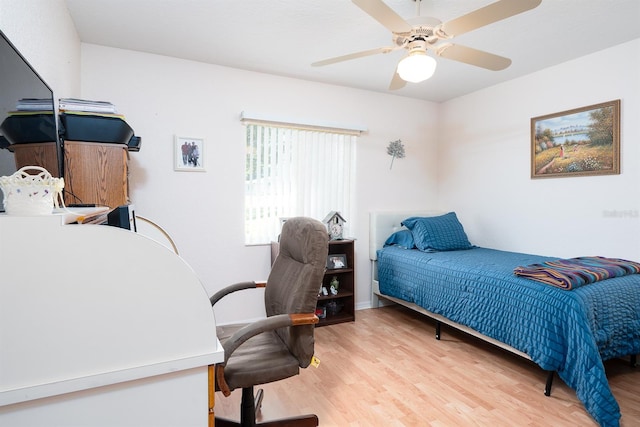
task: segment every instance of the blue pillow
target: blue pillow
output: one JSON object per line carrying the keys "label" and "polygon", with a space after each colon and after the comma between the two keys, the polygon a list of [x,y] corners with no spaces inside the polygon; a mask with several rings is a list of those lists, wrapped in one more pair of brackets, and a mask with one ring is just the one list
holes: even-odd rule
{"label": "blue pillow", "polygon": [[469,241],[461,223],[459,222],[455,213],[451,212],[444,215],[432,217],[412,217],[405,219],[401,224],[405,226],[412,232],[416,247],[420,250],[425,252],[444,251],[469,249],[473,248]]}
{"label": "blue pillow", "polygon": [[407,249],[411,249],[415,248],[414,240],[411,230],[404,229],[393,233],[389,238],[385,241],[384,246],[390,246],[395,245]]}

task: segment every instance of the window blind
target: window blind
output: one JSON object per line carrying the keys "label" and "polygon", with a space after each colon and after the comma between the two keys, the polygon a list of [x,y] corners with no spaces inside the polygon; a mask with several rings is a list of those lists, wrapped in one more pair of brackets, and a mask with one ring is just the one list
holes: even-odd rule
{"label": "window blind", "polygon": [[266,244],[278,237],[283,219],[295,216],[307,216],[321,220],[330,211],[339,211],[346,218],[350,217],[354,183],[356,133],[331,129],[305,126],[297,127],[291,124],[280,125],[245,120],[246,132],[245,224],[245,244]]}

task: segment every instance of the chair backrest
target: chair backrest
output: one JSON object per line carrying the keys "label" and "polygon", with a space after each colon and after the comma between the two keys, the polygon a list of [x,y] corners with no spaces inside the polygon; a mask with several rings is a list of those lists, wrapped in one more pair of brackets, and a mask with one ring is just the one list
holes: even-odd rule
{"label": "chair backrest", "polygon": [[[319,221],[304,217],[289,218],[284,224],[281,232],[279,253],[272,267],[265,291],[265,307],[267,316],[282,314],[305,313],[314,313],[325,270],[328,251],[328,235],[326,227]],[[306,368],[309,364],[314,351],[314,325],[305,325],[278,329],[277,333],[292,353],[297,357],[301,367]]]}

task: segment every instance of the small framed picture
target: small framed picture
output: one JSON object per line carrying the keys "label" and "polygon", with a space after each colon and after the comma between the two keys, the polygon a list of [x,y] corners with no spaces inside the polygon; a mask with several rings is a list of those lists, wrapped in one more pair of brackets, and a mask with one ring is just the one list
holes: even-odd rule
{"label": "small framed picture", "polygon": [[330,254],[327,258],[327,269],[337,269],[348,268],[346,254]]}
{"label": "small framed picture", "polygon": [[204,166],[204,143],[203,139],[197,138],[184,137],[176,136],[174,144],[174,170],[179,171],[205,171]]}

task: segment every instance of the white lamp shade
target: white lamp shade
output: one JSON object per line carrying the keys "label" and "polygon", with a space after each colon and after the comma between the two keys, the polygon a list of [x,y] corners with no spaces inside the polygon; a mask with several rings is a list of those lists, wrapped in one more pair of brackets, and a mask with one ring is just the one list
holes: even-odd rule
{"label": "white lamp shade", "polygon": [[397,73],[403,80],[414,83],[421,82],[430,78],[434,74],[437,63],[435,59],[424,52],[418,51],[414,51],[400,61],[397,67]]}

